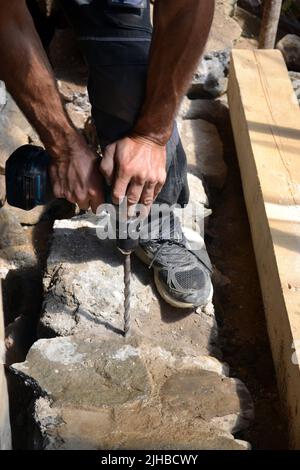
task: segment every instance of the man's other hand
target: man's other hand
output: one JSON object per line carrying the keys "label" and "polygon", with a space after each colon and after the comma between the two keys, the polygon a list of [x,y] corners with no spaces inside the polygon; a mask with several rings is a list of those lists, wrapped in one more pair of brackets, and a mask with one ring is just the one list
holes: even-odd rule
{"label": "man's other hand", "polygon": [[112,199],[115,204],[119,204],[126,195],[127,201],[130,206],[140,203],[145,205],[149,211],[153,202],[161,190],[166,178],[166,147],[157,144],[143,137],[136,136],[124,138],[108,146],[105,151],[100,165],[100,169],[106,180],[107,184],[112,186]]}
{"label": "man's other hand", "polygon": [[95,214],[98,206],[104,202],[103,183],[103,178],[100,172],[95,154],[91,151],[87,145],[80,143],[71,151],[64,155],[52,159],[50,167],[50,174],[54,195],[58,198],[64,198],[73,203],[77,203],[80,209],[87,209],[90,207]]}

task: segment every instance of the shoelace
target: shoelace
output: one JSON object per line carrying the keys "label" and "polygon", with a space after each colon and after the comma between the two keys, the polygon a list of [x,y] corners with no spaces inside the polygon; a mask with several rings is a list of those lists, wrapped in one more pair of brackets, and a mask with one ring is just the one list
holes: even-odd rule
{"label": "shoelace", "polygon": [[[156,243],[161,243],[161,245],[155,254],[149,266],[149,269],[151,269],[154,263],[165,246],[166,244],[170,246],[174,245],[178,246],[186,251],[196,257],[205,268],[211,273],[212,273],[212,269],[195,253],[187,248],[183,242],[171,239],[173,240],[167,240],[160,238],[159,239],[151,240]],[[187,253],[185,254],[186,258],[186,259],[181,258],[181,261],[189,261]]]}

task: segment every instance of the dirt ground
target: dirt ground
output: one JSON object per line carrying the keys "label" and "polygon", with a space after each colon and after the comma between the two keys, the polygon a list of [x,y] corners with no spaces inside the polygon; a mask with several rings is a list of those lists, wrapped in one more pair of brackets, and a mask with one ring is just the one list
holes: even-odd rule
{"label": "dirt ground", "polygon": [[220,328],[221,340],[221,347],[225,360],[230,366],[232,375],[242,380],[248,388],[254,401],[255,411],[255,420],[252,426],[245,432],[240,437],[250,442],[254,449],[287,449],[287,428],[278,394],[275,375],[267,332],[262,299],[246,209],[244,201],[239,170],[231,128],[228,122],[227,128],[219,129],[224,145],[226,162],[228,166],[228,176],[226,184],[221,193],[212,195],[210,198],[213,203],[213,213],[208,231],[208,247],[213,264],[225,277],[222,282],[215,282],[215,295],[214,302]]}

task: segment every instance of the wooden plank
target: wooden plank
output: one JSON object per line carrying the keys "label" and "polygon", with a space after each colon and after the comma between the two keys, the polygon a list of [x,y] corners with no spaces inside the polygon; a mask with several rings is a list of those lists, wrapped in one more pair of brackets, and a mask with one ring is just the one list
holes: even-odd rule
{"label": "wooden plank", "polygon": [[300,449],[300,258],[300,110],[280,51],[262,50],[234,50],[232,54],[228,96],[232,123],[240,167],[243,186],[250,224],[265,308],[268,329],[280,392],[288,413],[291,447]]}
{"label": "wooden plank", "polygon": [[0,450],[11,450],[11,434],[9,416],[9,407],[6,380],[4,370],[4,360],[5,356],[4,339],[4,324],[2,304],[2,293],[1,278],[0,281]]}

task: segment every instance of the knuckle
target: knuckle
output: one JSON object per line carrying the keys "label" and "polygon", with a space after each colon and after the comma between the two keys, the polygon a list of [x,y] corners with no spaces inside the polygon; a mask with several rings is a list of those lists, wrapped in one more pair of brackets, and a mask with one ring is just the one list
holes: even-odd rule
{"label": "knuckle", "polygon": [[121,174],[127,175],[131,173],[131,169],[129,164],[125,161],[124,160],[120,162],[119,166],[119,170]]}
{"label": "knuckle", "polygon": [[162,176],[161,176],[158,181],[158,182],[161,186],[164,185],[164,184],[166,180],[166,175]]}
{"label": "knuckle", "polygon": [[135,179],[135,181],[139,184],[144,184],[146,182],[147,178],[147,173],[143,171],[142,171],[138,173],[137,173],[134,179]]}
{"label": "knuckle", "polygon": [[138,202],[138,198],[137,196],[133,194],[129,194],[127,197],[127,199],[128,203],[132,205],[132,204],[136,204]]}
{"label": "knuckle", "polygon": [[140,175],[139,175],[135,178],[135,182],[139,185],[143,185],[145,182],[145,178]]}
{"label": "knuckle", "polygon": [[121,193],[118,189],[114,189],[112,192],[113,198],[117,200],[120,200],[122,197]]}
{"label": "knuckle", "polygon": [[107,170],[107,164],[105,160],[103,158],[99,165],[100,169],[102,172],[106,172]]}
{"label": "knuckle", "polygon": [[157,183],[158,179],[159,178],[154,177],[150,177],[147,179],[147,183],[151,186],[155,185]]}
{"label": "knuckle", "polygon": [[143,200],[143,204],[147,206],[152,204],[153,202],[153,198],[151,197],[145,197]]}

